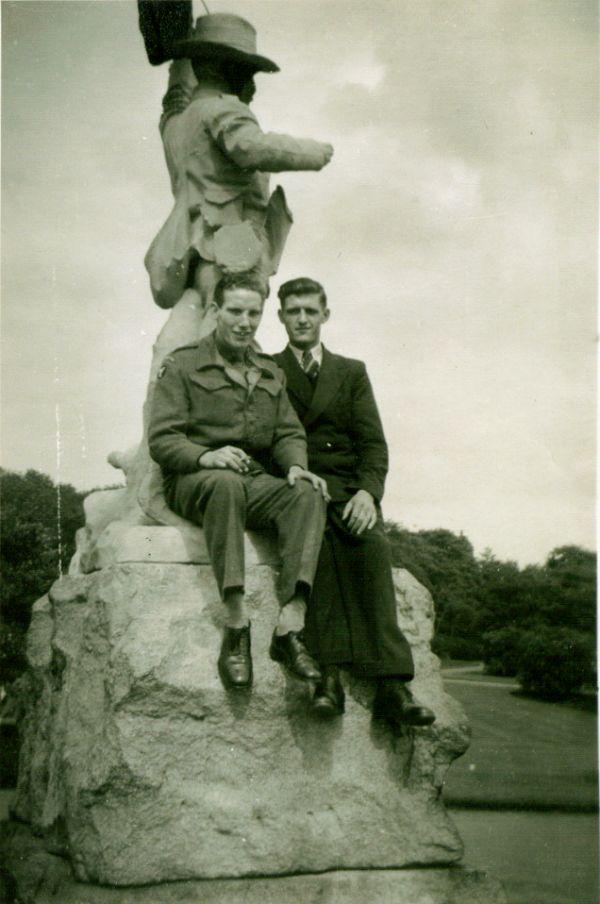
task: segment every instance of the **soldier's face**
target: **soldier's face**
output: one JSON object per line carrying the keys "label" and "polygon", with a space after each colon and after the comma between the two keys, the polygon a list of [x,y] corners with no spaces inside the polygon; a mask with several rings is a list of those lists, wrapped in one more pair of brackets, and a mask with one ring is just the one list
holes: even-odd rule
{"label": "soldier's face", "polygon": [[323,306],[319,294],[290,295],[285,299],[283,308],[278,311],[279,318],[286,330],[290,342],[295,346],[302,349],[309,349],[317,345],[320,340],[321,325],[328,320],[330,312],[328,308]]}
{"label": "soldier's face", "polygon": [[264,302],[260,294],[250,289],[241,288],[225,289],[222,307],[216,309],[216,337],[220,344],[233,352],[242,352],[249,346],[253,339],[262,317]]}

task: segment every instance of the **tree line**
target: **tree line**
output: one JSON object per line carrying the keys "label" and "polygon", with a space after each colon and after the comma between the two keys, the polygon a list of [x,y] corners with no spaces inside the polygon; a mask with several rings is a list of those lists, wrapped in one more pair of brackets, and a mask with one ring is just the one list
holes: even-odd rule
{"label": "tree line", "polygon": [[564,699],[595,680],[596,616],[596,554],[573,544],[552,549],[544,564],[519,567],[514,561],[500,561],[488,550],[477,558],[467,537],[442,529],[413,532],[388,521],[385,528],[392,547],[394,564],[406,568],[431,591],[435,603],[436,625],[433,649],[443,658],[483,661],[489,674],[517,677],[524,691],[549,699]]}
{"label": "tree line", "polygon": [[67,570],[69,562],[75,550],[75,533],[84,523],[83,500],[86,494],[78,491],[69,484],[56,484],[46,475],[31,469],[24,474],[1,470],[0,483],[2,503],[0,562],[2,573],[1,597],[2,601],[2,619],[0,625],[0,686],[6,685],[18,677],[25,669],[25,636],[29,623],[33,604],[46,593],[54,581]]}
{"label": "tree line", "polygon": [[[552,550],[545,563],[521,568],[514,562],[498,560],[489,550],[477,557],[468,538],[444,529],[411,531],[391,521],[385,524],[394,564],[407,569],[432,592],[436,614],[434,651],[443,658],[483,660],[489,674],[518,676],[524,690],[551,699],[565,698],[593,680],[596,627],[596,554],[573,544]],[[25,668],[25,636],[33,603],[47,591],[62,569],[64,573],[74,552],[76,530],[84,524],[83,500],[86,495],[67,484],[55,484],[47,475],[31,470],[23,474],[7,471],[0,472],[2,495],[2,622],[0,626],[0,685],[14,680]]]}

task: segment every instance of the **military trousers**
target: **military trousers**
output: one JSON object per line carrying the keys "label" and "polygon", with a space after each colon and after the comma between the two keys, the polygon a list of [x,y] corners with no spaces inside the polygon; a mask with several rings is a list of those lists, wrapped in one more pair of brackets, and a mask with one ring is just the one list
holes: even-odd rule
{"label": "military trousers", "polygon": [[326,507],[322,495],[308,481],[299,479],[292,488],[285,480],[260,471],[242,475],[228,469],[203,469],[193,473],[169,476],[165,482],[165,496],[169,505],[177,514],[203,527],[208,551],[221,596],[230,588],[243,588],[245,583],[244,532],[246,528],[257,530],[276,529],[281,567],[279,586],[280,603],[285,604],[294,596],[298,583],[312,587],[321,545],[326,516]]}

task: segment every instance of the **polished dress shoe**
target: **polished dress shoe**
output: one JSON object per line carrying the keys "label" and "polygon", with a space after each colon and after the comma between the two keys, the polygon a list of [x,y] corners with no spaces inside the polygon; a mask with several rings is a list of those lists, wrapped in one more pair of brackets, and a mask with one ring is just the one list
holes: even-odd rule
{"label": "polished dress shoe", "polygon": [[306,680],[319,680],[321,675],[319,667],[306,648],[303,638],[302,632],[295,632],[291,631],[283,635],[273,634],[269,652],[271,658],[287,667],[292,672],[299,677]]}
{"label": "polished dress shoe", "polygon": [[345,707],[345,697],[343,688],[340,681],[339,668],[335,665],[326,665],[321,668],[321,679],[316,685],[311,707],[315,714],[323,718],[330,718],[343,714]]}
{"label": "polished dress shoe", "polygon": [[241,689],[251,687],[253,675],[251,654],[250,625],[239,628],[225,627],[218,663],[218,670],[225,689]]}
{"label": "polished dress shoe", "polygon": [[397,727],[407,726],[420,727],[431,725],[435,720],[435,714],[428,708],[417,703],[405,683],[399,680],[386,679],[379,682],[375,696],[373,710],[375,714]]}

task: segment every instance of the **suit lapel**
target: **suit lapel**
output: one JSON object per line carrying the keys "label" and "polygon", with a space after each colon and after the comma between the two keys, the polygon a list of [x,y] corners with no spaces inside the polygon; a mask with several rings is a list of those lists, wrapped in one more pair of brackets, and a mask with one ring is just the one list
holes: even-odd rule
{"label": "suit lapel", "polygon": [[287,345],[281,356],[281,364],[287,377],[287,390],[289,395],[297,398],[301,403],[304,409],[308,409],[310,405],[312,397],[312,388],[307,378],[290,348]]}
{"label": "suit lapel", "polygon": [[344,380],[344,370],[342,362],[336,356],[329,353],[327,349],[323,347],[323,358],[315,389],[306,414],[302,421],[306,427],[311,423],[321,414],[338,391]]}

